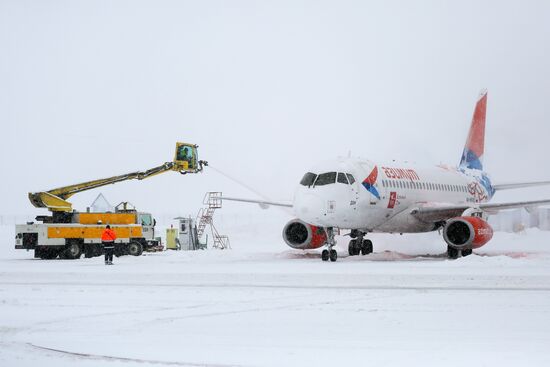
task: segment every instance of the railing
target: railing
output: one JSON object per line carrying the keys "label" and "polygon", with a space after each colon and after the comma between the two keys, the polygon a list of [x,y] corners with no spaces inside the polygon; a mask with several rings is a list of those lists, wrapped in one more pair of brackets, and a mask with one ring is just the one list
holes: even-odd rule
{"label": "railing", "polygon": [[216,209],[222,209],[222,192],[207,192],[204,197],[203,200],[204,207],[200,209],[197,215],[197,220],[198,224],[197,231],[197,238],[200,239],[203,235],[207,226],[209,226],[213,236],[214,240],[213,248],[220,249],[231,249],[228,235],[220,235],[215,227],[213,223],[213,217]]}

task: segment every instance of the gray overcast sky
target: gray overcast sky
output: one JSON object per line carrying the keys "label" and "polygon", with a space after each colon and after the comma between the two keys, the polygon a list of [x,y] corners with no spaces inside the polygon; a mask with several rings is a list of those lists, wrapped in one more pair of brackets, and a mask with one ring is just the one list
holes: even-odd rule
{"label": "gray overcast sky", "polygon": [[[0,214],[35,214],[39,211],[29,204],[26,193],[151,167],[172,159],[175,141],[199,143],[201,157],[275,199],[290,199],[297,181],[315,161],[349,154],[377,160],[401,159],[427,164],[458,163],[478,92],[487,87],[489,92],[485,165],[495,180],[506,181],[550,178],[547,156],[550,127],[550,1],[80,1],[0,1],[0,100],[2,196]],[[195,213],[206,190],[220,190],[235,196],[254,196],[210,169],[200,176],[184,176],[170,173],[141,182],[127,182],[72,197],[75,208],[83,209],[102,191],[113,204],[125,199],[152,213]],[[535,194],[516,192],[518,199]],[[549,190],[536,192],[550,198]]]}

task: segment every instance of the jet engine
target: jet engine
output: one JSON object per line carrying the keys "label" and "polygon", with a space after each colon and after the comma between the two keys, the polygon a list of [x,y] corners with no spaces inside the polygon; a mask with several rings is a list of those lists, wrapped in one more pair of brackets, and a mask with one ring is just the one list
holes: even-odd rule
{"label": "jet engine", "polygon": [[326,233],[323,227],[318,227],[304,222],[298,219],[294,219],[286,224],[283,230],[283,238],[287,245],[296,249],[315,249],[321,247],[326,243],[327,237]]}
{"label": "jet engine", "polygon": [[493,228],[484,220],[482,218],[469,216],[463,216],[461,217],[453,218],[448,221],[443,230],[443,236],[446,243],[451,247],[459,250],[474,249],[481,247],[487,243],[493,237]]}

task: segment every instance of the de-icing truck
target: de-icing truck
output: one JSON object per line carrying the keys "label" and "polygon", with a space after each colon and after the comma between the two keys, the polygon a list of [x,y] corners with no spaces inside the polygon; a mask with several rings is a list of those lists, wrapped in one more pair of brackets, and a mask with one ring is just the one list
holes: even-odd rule
{"label": "de-icing truck", "polygon": [[115,254],[120,256],[126,254],[139,256],[143,250],[158,244],[154,235],[155,221],[150,213],[139,212],[124,203],[119,204],[113,212],[80,212],[73,210],[72,204],[65,200],[76,193],[132,179],[142,180],[169,171],[176,171],[183,174],[200,172],[208,163],[204,161],[199,161],[197,154],[197,145],[177,142],[173,161],[165,163],[161,165],[150,169],[58,188],[48,191],[29,193],[29,199],[35,207],[48,209],[52,215],[41,215],[36,217],[36,222],[30,222],[16,225],[15,249],[34,250],[34,257],[44,259],[53,259],[57,257],[69,259],[78,259],[83,253],[87,258],[103,254],[101,234],[108,223],[118,236],[115,242]]}

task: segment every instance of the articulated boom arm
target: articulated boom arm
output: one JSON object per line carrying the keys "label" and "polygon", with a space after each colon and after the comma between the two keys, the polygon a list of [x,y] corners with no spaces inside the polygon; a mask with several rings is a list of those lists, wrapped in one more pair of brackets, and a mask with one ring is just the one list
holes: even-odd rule
{"label": "articulated boom arm", "polygon": [[46,208],[54,212],[58,211],[67,212],[72,211],[72,204],[65,200],[76,193],[128,180],[135,179],[141,180],[169,171],[178,171],[183,174],[190,173],[197,173],[202,171],[203,167],[209,164],[205,161],[197,161],[197,145],[182,143],[177,143],[175,156],[173,162],[167,162],[161,165],[145,171],[139,171],[102,179],[95,180],[58,188],[43,192],[29,193],[29,199],[34,206],[40,208]]}

